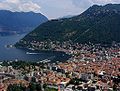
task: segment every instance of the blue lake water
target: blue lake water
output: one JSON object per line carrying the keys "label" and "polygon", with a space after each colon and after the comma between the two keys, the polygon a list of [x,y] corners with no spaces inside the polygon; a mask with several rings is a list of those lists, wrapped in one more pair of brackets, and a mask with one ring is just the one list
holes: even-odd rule
{"label": "blue lake water", "polygon": [[[9,45],[12,44],[12,45],[16,43],[18,41],[25,36],[24,34],[22,35],[16,35],[10,36],[0,37],[0,61],[7,60],[14,60],[19,59],[17,60],[32,61],[41,61],[45,59],[49,59],[53,61],[51,62],[58,61],[64,61],[68,59],[70,57],[64,53],[60,52],[43,51],[38,52],[27,50],[20,49],[14,48],[6,48],[5,45]],[[26,54],[27,52],[34,53],[36,54]]]}

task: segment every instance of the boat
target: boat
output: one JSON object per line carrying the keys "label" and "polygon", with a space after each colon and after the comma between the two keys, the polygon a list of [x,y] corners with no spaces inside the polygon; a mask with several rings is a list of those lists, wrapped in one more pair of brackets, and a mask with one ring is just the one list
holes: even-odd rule
{"label": "boat", "polygon": [[13,45],[9,44],[11,45],[5,45],[6,48],[13,48]]}
{"label": "boat", "polygon": [[30,48],[27,49],[35,51],[34,50],[36,49]]}
{"label": "boat", "polygon": [[47,63],[52,61],[48,59],[47,59],[42,60],[43,63]]}
{"label": "boat", "polygon": [[39,54],[40,53],[36,53],[26,52],[26,54],[31,55]]}

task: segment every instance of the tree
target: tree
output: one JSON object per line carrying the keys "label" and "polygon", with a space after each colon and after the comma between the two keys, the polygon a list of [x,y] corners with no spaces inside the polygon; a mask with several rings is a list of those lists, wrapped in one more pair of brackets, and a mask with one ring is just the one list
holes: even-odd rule
{"label": "tree", "polygon": [[34,77],[32,77],[31,80],[31,82],[36,82],[36,78]]}
{"label": "tree", "polygon": [[37,91],[41,91],[42,89],[40,84],[36,84],[36,89]]}
{"label": "tree", "polygon": [[36,91],[36,84],[34,83],[30,83],[29,87],[30,91]]}
{"label": "tree", "polygon": [[12,84],[14,85],[10,84],[7,89],[7,91],[25,91],[26,89],[26,87],[25,86],[20,84],[21,85],[16,84]]}

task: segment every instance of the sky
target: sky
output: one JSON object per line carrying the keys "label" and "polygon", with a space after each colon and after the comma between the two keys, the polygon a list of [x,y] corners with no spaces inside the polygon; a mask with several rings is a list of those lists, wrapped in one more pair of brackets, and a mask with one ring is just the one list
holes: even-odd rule
{"label": "sky", "polygon": [[102,5],[110,3],[113,3],[120,4],[120,0],[0,0],[0,9],[15,11],[22,11],[27,12],[31,11],[44,14],[46,16],[50,19],[60,18],[61,17],[69,15],[77,15],[81,13],[94,4]]}

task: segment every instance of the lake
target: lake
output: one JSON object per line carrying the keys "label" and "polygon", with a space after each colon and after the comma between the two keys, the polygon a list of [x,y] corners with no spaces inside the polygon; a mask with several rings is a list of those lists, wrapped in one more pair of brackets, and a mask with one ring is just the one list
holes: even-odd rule
{"label": "lake", "polygon": [[63,61],[67,60],[70,56],[69,56],[62,52],[58,52],[46,51],[40,51],[38,52],[25,49],[23,50],[24,49],[10,48],[4,47],[7,45],[14,44],[26,35],[24,34],[22,35],[16,35],[10,36],[0,37],[0,61],[9,60],[14,60],[18,59],[16,60],[31,61],[41,61],[45,59],[49,59],[53,61],[51,62],[59,61]]}

